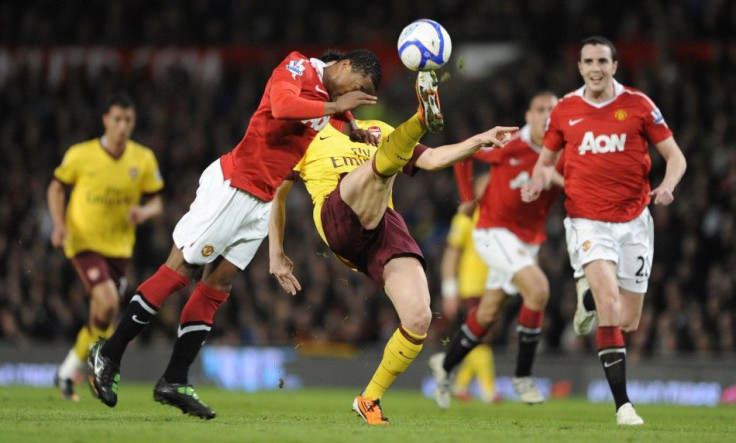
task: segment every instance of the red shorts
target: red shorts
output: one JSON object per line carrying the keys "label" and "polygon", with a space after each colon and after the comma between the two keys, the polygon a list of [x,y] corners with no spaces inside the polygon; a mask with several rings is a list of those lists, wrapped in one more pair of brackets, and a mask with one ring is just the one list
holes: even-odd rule
{"label": "red shorts", "polygon": [[125,275],[129,259],[125,258],[112,258],[103,256],[96,252],[90,251],[82,251],[70,259],[88,294],[94,286],[107,280],[112,280],[120,292],[124,292],[125,280]]}
{"label": "red shorts", "polygon": [[378,226],[371,230],[363,228],[358,217],[348,205],[340,198],[339,187],[327,196],[321,210],[322,225],[327,242],[332,251],[351,264],[358,270],[368,276],[382,288],[384,287],[383,273],[385,264],[394,257],[409,256],[417,258],[426,270],[426,263],[421,251],[409,232],[403,217],[397,212],[392,209],[388,208]]}

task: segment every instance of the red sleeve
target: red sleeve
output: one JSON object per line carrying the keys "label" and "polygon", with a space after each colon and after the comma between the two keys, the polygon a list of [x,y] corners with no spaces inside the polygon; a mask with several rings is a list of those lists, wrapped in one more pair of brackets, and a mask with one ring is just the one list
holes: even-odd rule
{"label": "red sleeve", "polygon": [[564,148],[564,137],[558,121],[558,116],[560,104],[565,100],[563,99],[553,108],[547,122],[543,142],[543,146],[552,151],[556,152],[563,148]]}
{"label": "red sleeve", "polygon": [[472,159],[466,159],[466,160],[456,163],[453,167],[461,201],[465,202],[474,200],[473,183],[473,166]]}
{"label": "red sleeve", "polygon": [[[346,129],[352,129],[352,124],[354,124],[350,122],[355,122],[355,119],[351,111],[347,111],[340,114],[336,114],[331,117],[330,122],[336,129],[344,134],[348,134],[350,131],[346,132]],[[355,126],[357,129],[357,122]]]}
{"label": "red sleeve", "polygon": [[407,175],[412,176],[418,171],[415,165],[418,158],[429,148],[425,145],[418,143],[415,147],[411,158],[407,164],[403,167],[402,172]]}
{"label": "red sleeve", "polygon": [[321,117],[325,115],[325,101],[305,99],[300,97],[301,92],[305,82],[305,78],[312,75],[317,75],[307,58],[297,52],[291,52],[273,71],[271,77],[270,96],[271,112],[274,117],[280,119],[305,119]]}
{"label": "red sleeve", "polygon": [[503,154],[507,148],[482,148],[472,155],[472,159],[480,161],[485,163],[496,164],[500,163],[502,160]]}
{"label": "red sleeve", "polygon": [[325,102],[301,98],[299,95],[301,91],[300,87],[289,82],[278,81],[271,84],[271,110],[274,118],[283,119],[305,119],[321,117],[325,115]]}

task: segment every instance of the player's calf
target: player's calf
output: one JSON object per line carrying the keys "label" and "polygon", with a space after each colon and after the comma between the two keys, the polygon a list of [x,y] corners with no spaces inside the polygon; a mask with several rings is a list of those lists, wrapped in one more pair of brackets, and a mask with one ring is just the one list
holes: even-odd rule
{"label": "player's calf", "polygon": [[576,281],[577,304],[574,316],[573,323],[574,332],[578,335],[588,335],[595,325],[596,315],[596,310],[589,284],[586,278],[582,277]]}

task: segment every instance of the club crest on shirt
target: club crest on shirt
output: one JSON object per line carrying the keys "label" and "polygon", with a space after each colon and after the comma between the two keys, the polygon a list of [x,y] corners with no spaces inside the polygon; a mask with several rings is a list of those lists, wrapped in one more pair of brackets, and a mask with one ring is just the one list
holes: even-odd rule
{"label": "club crest on shirt", "polygon": [[382,132],[380,127],[376,126],[371,126],[367,128],[367,132],[372,135],[376,137],[377,141],[381,141]]}
{"label": "club crest on shirt", "polygon": [[614,112],[614,118],[618,121],[622,121],[626,119],[627,119],[628,115],[627,111],[623,109],[619,109]]}
{"label": "club crest on shirt", "polygon": [[138,168],[134,167],[131,167],[129,170],[129,175],[131,179],[136,179],[134,178],[138,177],[139,172]]}
{"label": "club crest on shirt", "polygon": [[201,252],[202,256],[207,257],[208,257],[213,254],[214,250],[215,250],[214,246],[210,245],[206,245],[202,248]]}
{"label": "club crest on shirt", "polygon": [[298,60],[290,60],[288,64],[287,63],[286,68],[291,74],[293,79],[296,79],[297,76],[302,76],[305,70],[304,64],[305,60],[303,58]]}
{"label": "club crest on shirt", "polygon": [[587,240],[583,243],[582,248],[584,252],[586,252],[590,249],[591,245],[591,242],[588,240]]}

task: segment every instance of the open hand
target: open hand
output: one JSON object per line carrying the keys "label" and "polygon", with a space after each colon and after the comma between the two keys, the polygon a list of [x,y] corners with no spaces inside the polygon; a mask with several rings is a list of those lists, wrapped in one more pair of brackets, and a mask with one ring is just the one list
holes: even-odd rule
{"label": "open hand", "polygon": [[270,256],[270,274],[274,276],[285,291],[291,295],[296,295],[297,291],[301,290],[301,285],[293,274],[293,262],[284,254],[282,253],[275,256]]}
{"label": "open hand", "polygon": [[361,91],[351,91],[339,96],[335,101],[337,108],[337,112],[344,112],[358,107],[362,105],[371,105],[377,103],[377,97],[373,96]]}

